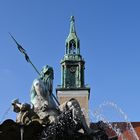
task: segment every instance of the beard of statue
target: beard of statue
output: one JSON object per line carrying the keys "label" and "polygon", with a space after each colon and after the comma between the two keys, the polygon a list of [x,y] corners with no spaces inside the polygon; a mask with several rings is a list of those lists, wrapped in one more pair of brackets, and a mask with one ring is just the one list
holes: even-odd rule
{"label": "beard of statue", "polygon": [[39,109],[43,107],[44,106],[48,105],[47,94],[46,93],[48,92],[45,91],[45,87],[42,81],[40,80],[35,80],[33,84],[34,90],[36,94],[35,98],[34,96],[35,102],[33,104],[35,108]]}
{"label": "beard of statue", "polygon": [[38,96],[42,95],[43,91],[43,84],[37,80],[37,82],[36,80],[34,84],[34,88],[36,92],[36,93]]}
{"label": "beard of statue", "polygon": [[39,119],[43,119],[47,116],[49,115],[52,117],[48,118],[50,121],[51,122],[55,120],[56,118],[55,116],[59,115],[58,114],[56,110],[56,106],[53,101],[54,100],[50,98],[49,93],[43,82],[43,81],[37,79],[37,80],[34,81],[33,86],[34,90],[36,94],[36,96],[34,98],[35,102],[33,103],[35,111],[38,115],[41,118]]}

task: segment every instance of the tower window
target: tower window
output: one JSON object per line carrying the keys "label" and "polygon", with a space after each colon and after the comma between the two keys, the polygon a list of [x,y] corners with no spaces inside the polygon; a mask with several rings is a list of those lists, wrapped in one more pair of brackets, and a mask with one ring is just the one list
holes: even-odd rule
{"label": "tower window", "polygon": [[76,47],[75,42],[72,41],[70,44],[70,54],[76,54]]}

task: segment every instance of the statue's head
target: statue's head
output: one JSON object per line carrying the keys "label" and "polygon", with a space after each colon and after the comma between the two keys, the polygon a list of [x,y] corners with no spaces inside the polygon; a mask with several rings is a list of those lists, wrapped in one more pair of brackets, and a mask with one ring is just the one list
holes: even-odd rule
{"label": "statue's head", "polygon": [[47,65],[45,65],[42,69],[40,74],[42,75],[40,76],[41,78],[45,77],[49,77],[53,79],[54,77],[53,68]]}

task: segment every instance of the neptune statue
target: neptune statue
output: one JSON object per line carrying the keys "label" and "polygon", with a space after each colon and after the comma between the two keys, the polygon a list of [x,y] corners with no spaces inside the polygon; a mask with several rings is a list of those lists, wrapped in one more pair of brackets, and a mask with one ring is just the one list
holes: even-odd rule
{"label": "neptune statue", "polygon": [[34,80],[31,89],[31,102],[33,106],[34,110],[38,115],[41,120],[47,121],[47,120],[51,122],[56,120],[56,119],[59,114],[59,110],[54,100],[53,99],[52,95],[53,79],[53,69],[47,65],[45,66],[44,66],[42,70],[39,78]]}
{"label": "neptune statue", "polygon": [[[39,77],[33,81],[33,84],[32,84],[30,93],[31,97],[31,107],[30,105],[26,103],[22,104],[18,102],[20,101],[14,100],[12,104],[14,109],[14,111],[18,113],[17,120],[18,123],[27,124],[33,121],[37,121],[42,124],[46,126],[46,131],[45,135],[50,135],[50,129],[51,128],[47,129],[48,127],[47,126],[51,126],[53,128],[53,132],[60,132],[54,128],[58,128],[57,127],[62,130],[67,127],[70,131],[79,131],[77,130],[83,129],[85,133],[89,133],[91,132],[89,128],[86,123],[85,118],[82,112],[79,104],[77,100],[73,98],[60,105],[57,105],[52,95],[53,84],[53,80],[54,76],[53,75],[53,68],[47,65],[42,69]],[[61,121],[61,126],[60,124]]]}

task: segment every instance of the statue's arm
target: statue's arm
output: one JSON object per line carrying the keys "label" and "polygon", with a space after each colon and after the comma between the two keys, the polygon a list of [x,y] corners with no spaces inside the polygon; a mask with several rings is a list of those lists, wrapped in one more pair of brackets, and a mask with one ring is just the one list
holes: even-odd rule
{"label": "statue's arm", "polygon": [[50,78],[47,83],[48,90],[50,95],[52,94],[53,84],[53,80]]}
{"label": "statue's arm", "polygon": [[36,93],[35,92],[31,92],[31,102],[32,104],[34,99],[36,95]]}

